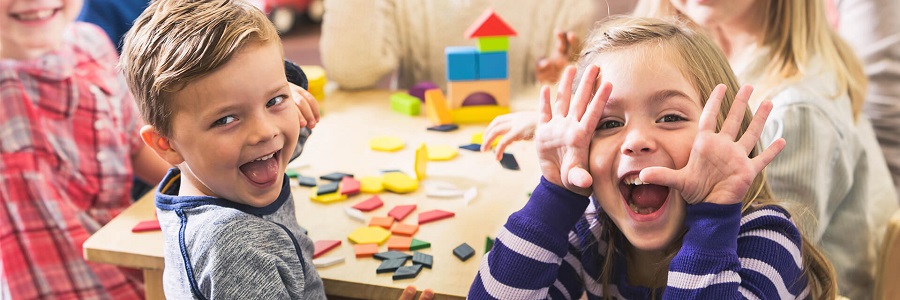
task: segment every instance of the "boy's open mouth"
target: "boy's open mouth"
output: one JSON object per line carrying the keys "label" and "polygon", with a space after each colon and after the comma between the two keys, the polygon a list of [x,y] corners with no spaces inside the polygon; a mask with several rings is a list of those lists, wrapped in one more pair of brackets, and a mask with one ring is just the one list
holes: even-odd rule
{"label": "boy's open mouth", "polygon": [[279,167],[279,155],[282,150],[278,150],[269,154],[262,156],[240,166],[241,171],[251,182],[258,184],[264,184],[274,182],[277,178]]}
{"label": "boy's open mouth", "polygon": [[629,207],[634,214],[644,215],[648,215],[653,213],[660,209],[665,203],[668,197],[669,191],[669,187],[645,183],[640,180],[637,173],[623,177],[619,184],[619,189]]}
{"label": "boy's open mouth", "polygon": [[48,9],[34,10],[26,12],[18,13],[11,13],[12,18],[21,21],[28,22],[41,21],[52,17],[62,9],[60,7],[55,9]]}

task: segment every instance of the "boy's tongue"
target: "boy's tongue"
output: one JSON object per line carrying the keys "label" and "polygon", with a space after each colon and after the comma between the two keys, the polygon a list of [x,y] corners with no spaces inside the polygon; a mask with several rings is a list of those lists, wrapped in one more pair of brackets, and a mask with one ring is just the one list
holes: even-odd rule
{"label": "boy's tongue", "polygon": [[248,178],[252,181],[258,184],[264,184],[275,180],[278,172],[278,161],[273,157],[266,160],[260,161],[254,161],[243,165],[239,168],[245,175]]}
{"label": "boy's tongue", "polygon": [[642,184],[634,187],[631,192],[631,202],[640,209],[650,208],[654,211],[660,208],[664,204],[669,192],[668,187],[651,184]]}

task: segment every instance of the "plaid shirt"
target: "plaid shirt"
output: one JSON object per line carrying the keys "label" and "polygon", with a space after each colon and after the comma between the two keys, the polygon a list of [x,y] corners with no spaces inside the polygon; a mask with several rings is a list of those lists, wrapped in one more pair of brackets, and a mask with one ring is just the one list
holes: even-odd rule
{"label": "plaid shirt", "polygon": [[131,157],[142,143],[137,132],[141,123],[134,103],[125,83],[115,70],[117,55],[110,41],[98,27],[84,23],[75,23],[66,31],[64,45],[60,50],[37,59],[25,61],[0,60],[0,187],[0,298],[25,299],[142,299],[142,283],[115,266],[85,262],[82,256],[82,244],[93,233],[131,204],[129,193],[132,180]]}

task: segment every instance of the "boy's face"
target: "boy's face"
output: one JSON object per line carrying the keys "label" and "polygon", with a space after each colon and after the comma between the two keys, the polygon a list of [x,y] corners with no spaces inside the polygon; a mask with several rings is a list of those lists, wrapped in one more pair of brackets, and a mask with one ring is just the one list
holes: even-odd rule
{"label": "boy's face", "polygon": [[50,51],[56,50],[60,46],[65,28],[76,18],[82,8],[83,0],[0,0],[0,42],[3,46],[0,50],[0,58],[23,60],[38,57]]}
{"label": "boy's face", "polygon": [[640,250],[651,251],[663,250],[678,238],[683,229],[686,205],[679,192],[664,186],[648,184],[632,185],[642,169],[653,166],[681,169],[686,165],[694,139],[698,131],[698,124],[702,109],[700,96],[694,87],[673,63],[649,64],[645,61],[647,57],[662,58],[666,62],[675,56],[657,47],[644,46],[637,49],[627,49],[600,55],[593,63],[598,64],[602,73],[602,80],[610,82],[613,86],[612,93],[600,119],[591,144],[589,167],[594,180],[593,192],[601,206],[633,246]]}
{"label": "boy's face", "polygon": [[172,135],[168,142],[178,158],[169,162],[177,165],[183,174],[181,190],[178,195],[200,195],[213,196],[257,207],[268,205],[275,200],[281,191],[285,169],[298,140],[299,130],[299,110],[290,97],[290,90],[285,76],[280,43],[268,42],[264,44],[251,42],[235,53],[231,60],[213,72],[190,83],[173,95],[174,111]]}

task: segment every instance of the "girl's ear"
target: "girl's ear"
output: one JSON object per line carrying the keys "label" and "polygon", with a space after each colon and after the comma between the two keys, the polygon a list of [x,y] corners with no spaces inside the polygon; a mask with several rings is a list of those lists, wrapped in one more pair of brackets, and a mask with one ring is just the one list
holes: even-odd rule
{"label": "girl's ear", "polygon": [[163,136],[151,125],[145,125],[141,128],[140,133],[141,137],[145,144],[152,149],[160,157],[172,165],[177,165],[185,161],[178,151],[173,147],[168,138]]}

